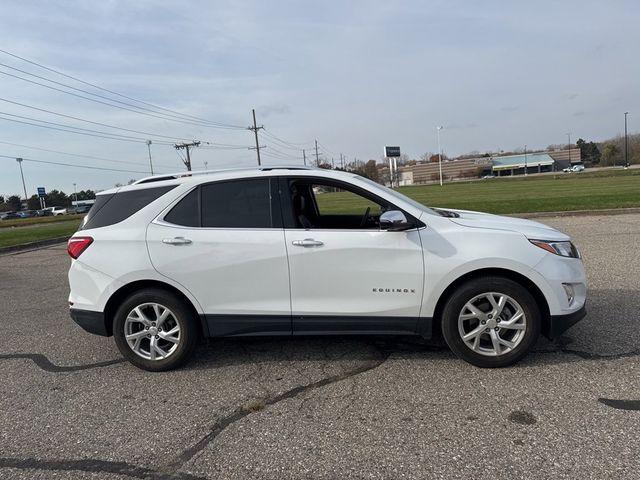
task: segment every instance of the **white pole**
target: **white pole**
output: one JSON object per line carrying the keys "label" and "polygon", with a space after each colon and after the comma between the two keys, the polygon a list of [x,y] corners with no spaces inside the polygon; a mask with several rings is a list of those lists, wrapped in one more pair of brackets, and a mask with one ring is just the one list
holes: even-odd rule
{"label": "white pole", "polygon": [[392,157],[388,157],[389,163],[390,182],[390,187],[393,188],[393,168]]}
{"label": "white pole", "polygon": [[438,149],[439,161],[439,170],[440,186],[443,186],[442,169],[442,153],[440,141],[440,131],[443,127],[438,125],[437,130]]}
{"label": "white pole", "polygon": [[152,163],[152,159],[150,147],[152,143],[152,141],[151,140],[147,140],[146,143],[148,147],[148,153],[150,165],[150,172],[152,176],[154,174],[153,169]]}
{"label": "white pole", "polygon": [[393,158],[394,170],[394,177],[396,181],[396,187],[399,187],[399,177],[397,171],[397,157],[395,157]]}

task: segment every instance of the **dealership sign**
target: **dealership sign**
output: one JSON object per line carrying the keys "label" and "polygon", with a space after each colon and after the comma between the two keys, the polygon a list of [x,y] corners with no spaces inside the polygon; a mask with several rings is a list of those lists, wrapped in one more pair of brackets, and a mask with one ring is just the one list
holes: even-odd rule
{"label": "dealership sign", "polygon": [[385,146],[385,157],[390,158],[398,158],[401,156],[400,151],[400,147],[398,146]]}

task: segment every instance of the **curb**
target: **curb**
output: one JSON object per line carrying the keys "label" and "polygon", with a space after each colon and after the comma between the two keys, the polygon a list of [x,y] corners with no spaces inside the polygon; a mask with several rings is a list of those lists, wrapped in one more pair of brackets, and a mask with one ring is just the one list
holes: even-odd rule
{"label": "curb", "polygon": [[581,216],[600,216],[613,215],[636,214],[640,213],[640,207],[632,207],[630,208],[607,209],[595,210],[581,210],[567,211],[545,212],[540,212],[505,214],[505,216],[523,218],[539,218],[558,217]]}
{"label": "curb", "polygon": [[0,248],[0,255],[15,253],[23,253],[40,249],[45,247],[67,242],[70,236],[63,237],[58,237],[25,244],[13,245],[14,246],[4,247]]}

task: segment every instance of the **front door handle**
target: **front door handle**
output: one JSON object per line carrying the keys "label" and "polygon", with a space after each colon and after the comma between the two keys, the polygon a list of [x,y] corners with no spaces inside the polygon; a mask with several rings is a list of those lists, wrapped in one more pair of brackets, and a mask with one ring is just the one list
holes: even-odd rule
{"label": "front door handle", "polygon": [[318,247],[323,245],[325,244],[321,241],[316,240],[309,238],[302,240],[293,240],[292,243],[294,246],[307,247]]}
{"label": "front door handle", "polygon": [[172,245],[187,245],[192,243],[193,242],[189,239],[182,237],[176,237],[172,238],[164,238],[161,243]]}

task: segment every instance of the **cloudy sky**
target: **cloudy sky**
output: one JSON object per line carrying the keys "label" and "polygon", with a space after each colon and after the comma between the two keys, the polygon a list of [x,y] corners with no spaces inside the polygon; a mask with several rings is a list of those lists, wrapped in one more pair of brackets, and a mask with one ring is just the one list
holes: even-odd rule
{"label": "cloudy sky", "polygon": [[[172,142],[194,139],[210,144],[193,152],[194,168],[255,165],[253,133],[243,128],[250,124],[252,107],[265,128],[261,141],[264,164],[302,163],[302,148],[310,152],[317,138],[323,158],[379,159],[385,144],[397,144],[412,158],[436,149],[436,125],[443,125],[442,146],[447,155],[521,148],[541,148],[573,138],[602,139],[623,133],[623,112],[629,111],[630,130],[635,132],[640,109],[640,62],[635,60],[640,42],[640,4],[636,1],[550,1],[524,2],[486,1],[241,1],[55,1],[3,0],[0,5],[0,61],[0,183],[1,194],[22,193],[18,164],[12,157],[130,171],[95,170],[27,161],[23,163],[29,196],[39,186],[71,192],[73,187],[102,189],[144,176],[148,169],[147,139],[151,139],[154,167],[162,173],[184,168]],[[10,53],[129,97],[119,97],[25,62]],[[28,125],[32,123],[97,135],[127,135],[117,140]],[[39,85],[34,82],[110,104],[102,104]]]}

